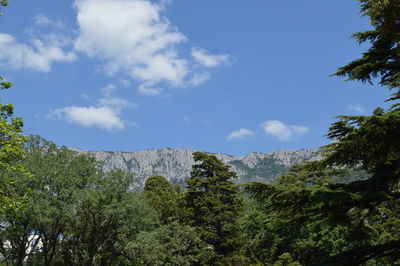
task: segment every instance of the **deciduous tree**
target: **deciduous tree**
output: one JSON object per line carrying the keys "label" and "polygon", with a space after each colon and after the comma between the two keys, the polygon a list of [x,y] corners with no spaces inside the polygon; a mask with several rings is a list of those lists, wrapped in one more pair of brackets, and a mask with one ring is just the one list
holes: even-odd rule
{"label": "deciduous tree", "polygon": [[[14,108],[13,104],[6,104],[0,103],[0,171],[13,171],[20,172],[20,174],[28,174],[18,162],[23,157],[24,151],[23,147],[26,140],[26,137],[22,135],[23,120],[18,117],[13,117],[14,112]],[[6,212],[15,211],[22,206],[22,202],[24,198],[12,193],[12,186],[18,180],[7,178],[0,180],[0,214]],[[0,90],[9,89],[12,85],[12,83],[5,81],[3,77],[0,76]],[[8,5],[8,1],[2,0],[0,3],[0,7]]]}

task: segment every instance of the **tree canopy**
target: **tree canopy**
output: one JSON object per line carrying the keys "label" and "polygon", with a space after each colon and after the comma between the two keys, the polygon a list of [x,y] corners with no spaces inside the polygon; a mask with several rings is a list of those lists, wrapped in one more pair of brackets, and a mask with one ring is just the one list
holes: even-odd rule
{"label": "tree canopy", "polygon": [[[254,184],[249,185],[248,189],[260,202],[264,208],[276,213],[274,217],[279,223],[272,224],[273,231],[286,229],[297,224],[300,228],[293,227],[286,241],[291,242],[291,251],[295,253],[301,251],[305,243],[313,243],[305,250],[314,250],[314,260],[306,259],[298,253],[296,257],[303,263],[336,263],[342,265],[357,265],[369,262],[393,264],[398,263],[400,251],[399,231],[400,219],[398,205],[400,201],[400,141],[400,110],[397,102],[400,98],[399,90],[400,86],[400,52],[399,48],[400,34],[400,2],[396,0],[360,0],[362,14],[369,17],[373,30],[355,33],[353,37],[359,42],[368,42],[372,45],[361,57],[340,68],[335,75],[344,76],[349,80],[357,80],[371,83],[377,80],[381,85],[389,88],[393,93],[389,100],[394,102],[389,110],[378,108],[369,116],[339,116],[337,122],[333,123],[326,136],[333,141],[323,148],[323,159],[317,162],[307,164],[293,169],[291,173],[284,175],[276,185]],[[353,167],[359,167],[365,171],[365,179],[350,183],[335,183],[336,171]],[[327,236],[334,242],[333,246],[315,242],[316,238],[322,240]]]}
{"label": "tree canopy", "polygon": [[371,44],[370,48],[364,53],[361,58],[357,59],[338,69],[335,75],[347,77],[348,80],[355,80],[372,83],[376,79],[382,86],[386,86],[394,91],[391,100],[400,99],[400,94],[399,90],[400,86],[400,49],[399,45],[400,41],[400,25],[399,21],[400,13],[400,3],[396,0],[359,0],[361,7],[361,11],[362,15],[368,17],[371,25],[374,29],[355,33],[352,35],[360,44],[366,42]]}
{"label": "tree canopy", "polygon": [[229,171],[229,167],[212,155],[200,152],[193,153],[195,163],[192,168],[191,176],[187,181],[187,189],[185,197],[186,219],[189,225],[194,226],[197,230],[201,239],[210,245],[217,255],[224,257],[228,257],[236,252],[240,245],[239,240],[236,234],[236,221],[242,208],[242,202],[238,195],[239,191],[238,187],[233,183],[233,179],[236,178],[236,173]]}
{"label": "tree canopy", "polygon": [[[14,113],[14,108],[13,104],[6,104],[0,103],[0,171],[18,171],[23,174],[27,174],[18,162],[23,157],[24,153],[23,147],[26,140],[26,137],[22,135],[23,120],[19,117],[13,117]],[[20,197],[12,192],[13,188],[13,184],[18,180],[9,178],[0,180],[0,214],[3,212],[14,211],[21,207],[23,202],[24,196]],[[12,83],[0,76],[0,91],[12,88]],[[2,0],[0,2],[0,6],[8,6],[8,1]]]}

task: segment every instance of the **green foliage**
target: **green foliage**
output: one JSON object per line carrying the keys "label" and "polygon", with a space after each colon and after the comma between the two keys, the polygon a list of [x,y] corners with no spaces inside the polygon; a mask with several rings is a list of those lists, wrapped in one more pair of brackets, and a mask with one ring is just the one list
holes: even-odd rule
{"label": "green foliage", "polygon": [[248,181],[255,178],[256,177],[262,181],[265,182],[271,182],[273,179],[286,170],[286,166],[281,164],[277,164],[275,159],[271,158],[266,157],[268,158],[264,158],[258,162],[256,166],[251,168],[244,164],[243,162],[239,161],[231,161],[230,163],[235,166],[239,168],[245,170],[246,174],[243,178]]}
{"label": "green foliage", "polygon": [[146,197],[155,210],[159,213],[160,220],[164,223],[168,223],[172,220],[177,220],[179,213],[179,203],[181,195],[180,194],[180,187],[176,185],[174,186],[163,176],[156,175],[150,177],[146,180],[144,189],[144,193]]}
{"label": "green foliage", "polygon": [[297,262],[293,262],[292,255],[291,257],[290,253],[283,253],[279,258],[273,265],[274,266],[301,266],[301,264]]}
{"label": "green foliage", "polygon": [[[398,258],[400,247],[399,235],[395,225],[400,223],[398,205],[400,201],[400,146],[398,140],[400,132],[400,107],[399,103],[394,103],[390,109],[386,111],[378,107],[371,116],[340,116],[338,121],[332,125],[327,136],[335,141],[325,147],[325,159],[323,164],[327,166],[360,166],[370,175],[368,179],[346,185],[335,185],[332,189],[341,190],[355,199],[345,204],[344,210],[350,213],[356,209],[362,216],[356,228],[369,228],[369,233],[364,238],[369,240],[364,245],[332,258],[331,261],[338,261],[348,263],[364,263],[368,261],[385,261],[389,264]],[[370,17],[374,30],[355,34],[360,42],[369,41],[373,44],[368,52],[364,54],[362,58],[347,65],[339,70],[338,75],[346,75],[351,79],[366,81],[380,77],[380,83],[395,91],[390,101],[400,100],[399,65],[400,57],[398,44],[400,39],[398,19],[400,15],[400,3],[396,1],[374,1],[361,1],[363,14]]]}
{"label": "green foliage", "polygon": [[[124,257],[122,251],[128,242],[132,241],[138,233],[144,230],[153,230],[159,223],[155,211],[148,205],[142,196],[128,190],[134,180],[133,175],[119,170],[105,173],[99,169],[99,165],[91,156],[78,154],[64,147],[60,147],[39,137],[35,136],[30,138],[26,148],[28,152],[22,163],[36,177],[24,176],[24,179],[14,185],[14,192],[22,194],[28,187],[32,189],[32,194],[27,203],[29,208],[23,208],[19,214],[7,213],[1,216],[2,224],[7,225],[1,229],[0,234],[2,243],[0,251],[2,257],[8,265],[21,265],[26,261],[31,264],[50,265],[111,265]],[[3,175],[13,177],[16,172],[2,172]]]}
{"label": "green foliage", "polygon": [[234,253],[240,245],[240,242],[236,232],[236,220],[242,209],[242,203],[238,195],[238,187],[233,183],[232,179],[237,177],[234,172],[229,171],[229,166],[224,164],[214,156],[204,153],[196,152],[192,154],[196,163],[192,168],[191,176],[187,181],[187,189],[185,197],[186,217],[188,224],[195,227],[201,239],[210,245],[219,256],[228,256]]}
{"label": "green foliage", "polygon": [[[11,104],[4,104],[0,103],[0,171],[14,171],[24,175],[28,174],[18,162],[24,156],[24,151],[23,146],[27,138],[21,135],[22,131],[23,123],[22,119],[18,117],[14,118],[13,116],[14,110],[14,106]],[[12,188],[17,179],[5,178],[0,179],[0,214],[5,212],[16,211],[22,206],[25,196],[18,198],[17,195],[12,194]],[[5,81],[1,76],[0,79],[0,90],[7,89],[13,85],[9,82]]]}
{"label": "green foliage", "polygon": [[326,190],[321,188],[314,188],[308,185],[299,186],[298,184],[289,185],[289,184],[266,185],[262,184],[253,184],[247,188],[253,191],[257,191],[256,196],[259,206],[254,209],[249,215],[243,224],[245,232],[251,236],[247,244],[246,252],[250,258],[254,260],[269,261],[277,261],[280,255],[286,252],[290,253],[300,262],[307,265],[317,263],[323,258],[340,252],[343,245],[350,238],[348,230],[339,223],[329,222],[327,220],[328,215],[320,210],[334,211],[336,207],[335,202],[325,201],[324,200]]}
{"label": "green foliage", "polygon": [[373,29],[361,32],[357,32],[352,36],[360,43],[368,42],[372,45],[361,57],[340,68],[335,75],[340,76],[345,76],[349,80],[358,80],[364,82],[371,82],[375,79],[379,79],[379,83],[384,86],[388,86],[391,89],[395,90],[391,99],[400,99],[400,93],[398,89],[400,85],[400,66],[399,61],[400,25],[398,22],[400,15],[400,3],[396,0],[358,0],[361,4],[361,11],[363,15],[369,17]]}
{"label": "green foliage", "polygon": [[[396,265],[400,262],[400,104],[395,102],[389,110],[377,108],[371,116],[341,116],[332,125],[327,135],[333,142],[323,148],[324,159],[292,167],[280,176],[275,184],[251,183],[246,186],[247,194],[239,194],[239,188],[232,182],[237,175],[213,155],[197,152],[193,154],[195,162],[185,192],[161,176],[152,176],[146,181],[144,193],[129,190],[135,181],[133,174],[118,170],[105,173],[91,156],[79,154],[36,136],[30,137],[28,143],[22,135],[22,119],[13,117],[14,105],[0,105],[0,263],[8,265],[288,265]],[[390,101],[400,100],[400,46],[400,2],[396,0],[360,0],[362,14],[370,18],[372,30],[357,33],[352,36],[360,42],[370,42],[371,46],[360,58],[339,69],[337,75],[364,82],[371,82],[375,80],[394,91]],[[267,157],[249,174],[261,176],[275,175],[284,169]],[[0,77],[0,89],[8,89],[13,85]],[[24,197],[28,208],[20,208]],[[8,1],[0,0],[0,6],[6,6]],[[25,198],[30,189],[31,197]],[[137,162],[130,161],[131,167]],[[232,162],[242,167],[239,162]]]}
{"label": "green foliage", "polygon": [[[333,124],[327,135],[332,141],[323,151],[324,158],[320,161],[296,167],[282,176],[276,185],[250,184],[248,188],[262,206],[261,211],[265,217],[265,227],[269,229],[264,238],[268,239],[268,232],[273,240],[269,245],[277,248],[278,252],[268,255],[274,259],[282,251],[289,252],[294,259],[306,264],[315,263],[346,265],[374,264],[383,265],[394,265],[399,258],[400,243],[398,234],[400,193],[400,148],[398,138],[400,134],[400,105],[396,103],[388,110],[377,108],[371,116],[340,116],[338,121]],[[368,16],[374,29],[369,31],[357,33],[353,36],[361,43],[367,41],[371,43],[371,48],[360,58],[339,69],[335,75],[345,76],[350,80],[358,80],[369,83],[378,78],[381,85],[387,86],[394,91],[391,101],[400,99],[399,29],[400,3],[396,0],[360,0],[363,15]],[[348,168],[361,168],[365,174],[364,179],[348,183],[336,183],[337,171]],[[278,249],[282,242],[286,249]]]}
{"label": "green foliage", "polygon": [[14,189],[16,194],[21,194],[29,188],[32,192],[31,196],[27,202],[28,208],[23,208],[17,216],[11,213],[6,213],[3,218],[6,223],[12,225],[5,228],[2,240],[4,246],[4,241],[10,240],[11,250],[4,250],[5,254],[2,254],[13,264],[21,264],[24,259],[35,251],[35,249],[28,250],[30,239],[33,235],[37,235],[43,244],[42,253],[40,254],[42,261],[46,264],[50,264],[54,257],[59,241],[61,234],[65,233],[68,223],[70,222],[75,200],[76,192],[86,187],[89,181],[91,175],[97,172],[97,168],[92,158],[83,156],[78,156],[73,152],[65,148],[58,148],[54,144],[34,135],[29,140],[26,146],[28,153],[22,163],[27,170],[34,174],[35,178],[28,176],[22,176],[18,173],[12,172],[4,173],[5,177],[18,178],[20,182],[14,184]]}
{"label": "green foliage", "polygon": [[364,169],[369,173],[380,172],[390,172],[394,174],[399,170],[396,164],[400,159],[399,150],[400,152],[400,146],[396,140],[400,132],[400,109],[394,109],[386,112],[378,107],[371,116],[343,116],[339,117],[339,121],[335,122],[329,130],[328,137],[337,141],[325,147],[326,165],[356,165],[361,163]]}
{"label": "green foliage", "polygon": [[208,248],[208,245],[199,238],[194,228],[186,225],[181,225],[176,221],[160,227],[153,231],[140,233],[135,240],[127,245],[127,252],[131,265],[175,265],[179,266],[200,265],[206,265],[210,263],[214,255],[213,250]]}
{"label": "green foliage", "polygon": [[[371,116],[363,117],[343,117],[331,127],[328,137],[337,140],[325,148],[326,157],[323,163],[327,165],[335,165],[335,166],[360,164],[370,175],[368,179],[344,185],[336,185],[331,188],[342,191],[355,199],[342,205],[344,210],[351,214],[355,210],[362,215],[357,224],[357,229],[365,231],[369,228],[369,234],[364,235],[368,243],[331,259],[337,261],[356,263],[363,263],[373,259],[381,258],[386,259],[390,258],[395,259],[400,248],[398,230],[387,224],[396,224],[400,221],[398,206],[400,202],[400,147],[398,143],[398,136],[400,132],[400,110],[397,106],[386,112],[379,108]],[[378,230],[390,237],[384,240],[377,234]],[[382,232],[381,228],[387,228]]]}
{"label": "green foliage", "polygon": [[[16,171],[22,174],[29,174],[17,162],[22,158],[24,153],[23,146],[26,140],[26,138],[20,134],[22,133],[23,122],[21,118],[13,118],[14,108],[13,104],[6,104],[0,103],[0,171]],[[27,195],[29,191],[25,191],[24,195],[18,196],[12,192],[14,183],[18,181],[17,179],[3,178],[0,181],[0,214],[8,212],[15,212],[22,207]],[[8,89],[12,87],[12,83],[4,80],[4,78],[0,76],[0,90]],[[0,6],[8,6],[8,1],[4,0],[0,0]]]}
{"label": "green foliage", "polygon": [[339,177],[343,176],[347,174],[347,170],[343,169],[329,168],[322,167],[319,161],[315,161],[313,162],[308,162],[298,165],[293,166],[284,173],[278,178],[276,183],[283,185],[293,185],[303,187],[317,186],[319,187],[330,184],[335,183],[334,177]]}
{"label": "green foliage", "polygon": [[[276,184],[270,185],[258,183],[249,184],[248,188],[260,204],[258,215],[251,220],[259,221],[258,228],[249,244],[253,249],[257,249],[258,254],[250,253],[250,257],[254,256],[260,259],[275,261],[281,253],[288,252],[298,261],[303,264],[328,263],[338,263],[345,265],[358,265],[374,259],[378,262],[386,261],[390,264],[395,260],[398,249],[398,231],[394,225],[399,223],[399,211],[397,207],[399,201],[396,197],[399,191],[398,183],[386,186],[387,179],[382,178],[382,172],[373,172],[371,178],[346,184],[336,184],[333,176],[343,174],[341,168],[331,168],[328,163],[330,158],[328,154],[325,160],[295,167],[281,177]],[[340,165],[337,160],[335,166],[344,166],[348,164]],[[348,155],[344,160],[351,160]],[[266,246],[268,250],[262,251]],[[337,146],[337,141],[332,144]],[[252,230],[247,226],[247,231]]]}
{"label": "green foliage", "polygon": [[[0,6],[8,6],[9,2],[8,0],[0,0]],[[2,11],[1,13],[0,11],[0,15],[3,15]]]}
{"label": "green foliage", "polygon": [[152,208],[146,204],[145,199],[139,194],[127,191],[126,174],[122,175],[122,172],[118,171],[106,175],[104,181],[93,190],[81,196],[77,204],[78,211],[69,231],[69,237],[65,240],[60,255],[64,264],[71,265],[133,265],[125,259],[130,257],[129,249],[127,248],[140,232],[152,230],[158,226],[158,220],[156,214]]}

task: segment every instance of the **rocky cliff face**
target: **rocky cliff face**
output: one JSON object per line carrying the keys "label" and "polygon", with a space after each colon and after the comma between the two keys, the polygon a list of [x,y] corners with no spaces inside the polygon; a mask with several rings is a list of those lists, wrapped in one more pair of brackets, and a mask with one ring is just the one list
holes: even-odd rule
{"label": "rocky cliff face", "polygon": [[[169,179],[172,183],[183,184],[185,179],[190,176],[190,171],[194,162],[192,154],[195,151],[189,150],[165,148],[158,150],[153,150],[134,152],[87,151],[77,150],[78,152],[91,154],[98,160],[104,163],[103,168],[107,171],[114,169],[121,169],[135,173],[139,181],[138,186],[143,186],[145,181],[149,176],[156,175],[162,175]],[[312,149],[306,150],[283,150],[266,154],[258,153],[254,153],[244,156],[232,156],[224,154],[214,154],[221,160],[230,166],[233,171],[237,172],[239,177],[236,183],[244,183],[254,181],[260,181],[270,183],[274,182],[277,176],[288,168],[303,161],[316,160],[320,158],[318,150]]]}

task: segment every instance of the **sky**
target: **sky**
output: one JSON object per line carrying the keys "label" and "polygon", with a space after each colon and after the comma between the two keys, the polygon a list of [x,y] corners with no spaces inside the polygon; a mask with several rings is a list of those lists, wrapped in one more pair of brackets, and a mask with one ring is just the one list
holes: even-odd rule
{"label": "sky", "polygon": [[337,68],[359,57],[369,46],[360,45],[350,38],[352,33],[369,29],[368,20],[360,15],[358,1],[344,0],[271,1],[267,0],[162,0],[158,1],[140,0],[14,0],[2,11],[6,14],[0,18],[0,74],[15,85],[0,96],[3,103],[14,103],[17,115],[25,119],[24,134],[37,134],[60,145],[88,150],[137,151],[170,147],[236,155],[245,155],[251,152],[267,153],[283,149],[305,149],[316,148],[329,143],[325,135],[337,115],[368,115],[388,98],[390,92],[378,86],[345,81],[341,78],[331,76]]}

